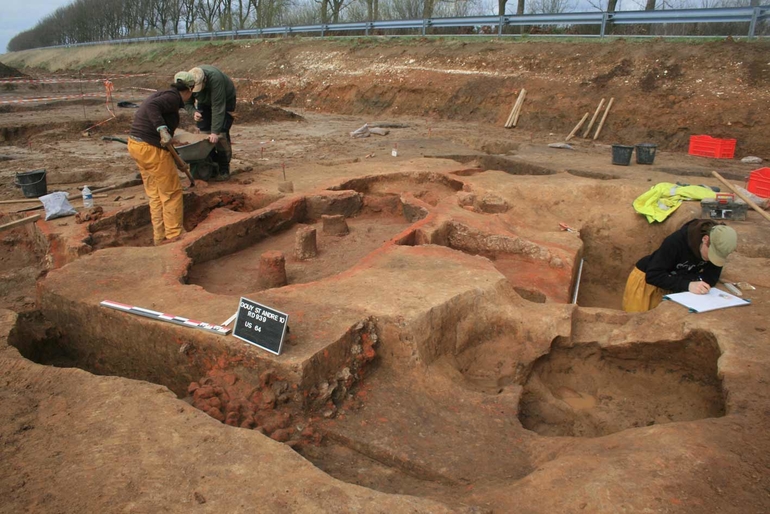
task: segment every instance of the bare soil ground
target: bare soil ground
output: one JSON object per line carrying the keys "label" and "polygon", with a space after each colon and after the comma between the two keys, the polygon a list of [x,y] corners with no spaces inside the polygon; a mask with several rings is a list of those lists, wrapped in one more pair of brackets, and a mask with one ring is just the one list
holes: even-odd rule
{"label": "bare soil ground", "polygon": [[[0,416],[0,487],[6,512],[142,511],[389,512],[767,512],[770,506],[768,415],[770,353],[768,349],[770,225],[756,213],[732,223],[741,240],[723,275],[726,280],[751,282],[751,306],[695,315],[670,302],[642,316],[619,311],[624,281],[635,262],[686,220],[700,215],[700,205],[686,202],[664,223],[650,225],[631,209],[631,201],[659,181],[717,185],[712,170],[741,185],[755,166],[738,161],[747,154],[769,158],[770,69],[768,42],[517,42],[420,39],[405,41],[352,39],[327,41],[279,40],[31,51],[3,56],[2,61],[38,78],[148,74],[116,79],[115,100],[138,101],[178,70],[208,61],[236,77],[239,97],[232,181],[185,190],[185,239],[172,245],[152,248],[143,186],[121,188],[96,201],[105,210],[102,220],[78,225],[71,216],[0,233],[0,324],[4,414]],[[136,170],[122,143],[101,140],[103,135],[126,136],[134,110],[115,108],[116,118],[83,132],[111,117],[102,99],[29,106],[0,105],[0,200],[21,199],[14,174],[46,168],[48,191],[114,185],[134,178]],[[291,329],[281,356],[273,356],[241,342],[103,309],[98,303],[106,298],[218,323],[231,315],[242,295],[289,313]],[[599,139],[573,138],[570,149],[552,149],[601,98],[616,100]],[[735,160],[706,159],[685,154],[692,133],[738,139]],[[287,287],[264,289],[256,278],[261,253],[277,250],[286,256]],[[657,143],[654,165],[612,166],[611,144]],[[7,86],[0,99],[79,93],[79,84]],[[295,230],[309,226],[317,228],[319,256],[306,262],[293,258]],[[321,214],[345,214],[350,235],[323,235]],[[529,91],[518,128],[501,128],[521,87]],[[387,135],[353,140],[348,132],[375,121],[394,125]],[[2,204],[0,224],[20,216],[35,203]],[[585,259],[576,305],[570,304],[580,259]],[[102,84],[94,81],[84,92],[99,92]],[[294,193],[277,189],[290,180]]]}

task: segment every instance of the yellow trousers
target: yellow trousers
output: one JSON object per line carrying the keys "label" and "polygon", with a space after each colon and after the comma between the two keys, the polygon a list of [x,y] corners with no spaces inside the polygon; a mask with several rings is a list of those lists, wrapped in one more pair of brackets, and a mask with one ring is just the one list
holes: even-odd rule
{"label": "yellow trousers", "polygon": [[143,142],[138,142],[129,138],[128,145],[128,152],[138,165],[146,193],[148,197],[153,230],[154,243],[158,245],[166,239],[172,239],[181,235],[183,231],[183,196],[181,184],[173,158],[168,151]]}
{"label": "yellow trousers", "polygon": [[623,297],[622,307],[625,312],[643,312],[651,310],[661,303],[663,296],[668,292],[660,288],[647,283],[645,273],[635,267],[628,278]]}

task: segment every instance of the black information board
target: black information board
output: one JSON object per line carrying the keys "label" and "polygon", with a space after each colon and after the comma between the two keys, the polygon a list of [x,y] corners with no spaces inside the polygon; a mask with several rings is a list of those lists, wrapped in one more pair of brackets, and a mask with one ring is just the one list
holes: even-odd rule
{"label": "black information board", "polygon": [[288,315],[242,297],[239,306],[233,332],[234,336],[249,343],[257,346],[277,355],[280,355],[283,341],[286,332],[288,320]]}

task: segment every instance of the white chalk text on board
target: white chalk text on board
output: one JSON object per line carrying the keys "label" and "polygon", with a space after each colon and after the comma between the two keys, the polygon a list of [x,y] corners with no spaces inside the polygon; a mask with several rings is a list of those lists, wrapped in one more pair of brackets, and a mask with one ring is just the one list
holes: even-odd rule
{"label": "white chalk text on board", "polygon": [[277,355],[280,355],[288,321],[288,315],[243,297],[240,301],[233,332],[234,336],[249,343],[257,346]]}

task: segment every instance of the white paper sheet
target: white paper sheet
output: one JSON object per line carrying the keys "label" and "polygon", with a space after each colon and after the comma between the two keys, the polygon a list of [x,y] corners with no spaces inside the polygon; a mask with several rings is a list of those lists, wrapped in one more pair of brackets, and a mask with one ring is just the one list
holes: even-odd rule
{"label": "white paper sheet", "polygon": [[682,305],[694,312],[705,312],[720,309],[745,305],[749,305],[750,301],[738,297],[717,288],[711,288],[708,294],[702,295],[685,292],[666,295],[663,298],[673,301]]}

